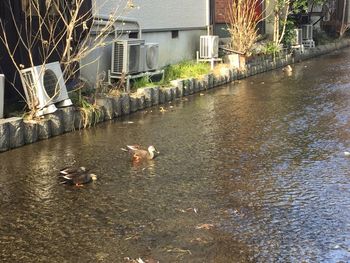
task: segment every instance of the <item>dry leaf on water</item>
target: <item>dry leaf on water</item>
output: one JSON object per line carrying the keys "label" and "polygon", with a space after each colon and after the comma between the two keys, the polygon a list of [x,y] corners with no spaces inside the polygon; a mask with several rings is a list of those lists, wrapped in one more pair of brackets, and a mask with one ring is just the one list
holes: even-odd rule
{"label": "dry leaf on water", "polygon": [[203,224],[196,226],[196,229],[204,229],[208,230],[214,227],[214,225],[212,224]]}

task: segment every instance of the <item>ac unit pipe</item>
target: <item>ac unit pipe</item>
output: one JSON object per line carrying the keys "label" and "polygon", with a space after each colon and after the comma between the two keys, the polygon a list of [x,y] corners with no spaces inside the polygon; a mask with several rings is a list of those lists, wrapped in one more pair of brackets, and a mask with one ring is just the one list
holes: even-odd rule
{"label": "ac unit pipe", "polygon": [[[114,24],[115,36],[117,36],[118,27],[117,29],[117,27],[116,22],[128,23],[137,25],[139,34],[138,32],[138,34],[140,39],[142,38],[142,31],[141,27],[139,23],[136,19],[119,16],[119,17],[116,18]],[[99,25],[106,25],[109,20],[110,22],[110,17],[111,16],[98,14],[93,16],[94,22],[92,23]]]}

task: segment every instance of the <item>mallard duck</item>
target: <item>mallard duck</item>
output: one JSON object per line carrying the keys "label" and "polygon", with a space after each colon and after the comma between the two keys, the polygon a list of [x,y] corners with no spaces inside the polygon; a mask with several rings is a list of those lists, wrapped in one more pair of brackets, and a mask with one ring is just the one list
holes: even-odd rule
{"label": "mallard duck", "polygon": [[62,180],[62,184],[67,184],[79,186],[89,183],[93,181],[97,180],[97,175],[94,174],[89,172],[86,168],[82,166],[83,167],[67,167],[60,170],[59,175]]}
{"label": "mallard duck", "polygon": [[127,149],[123,149],[122,147],[122,150],[127,151],[132,154],[132,157],[134,161],[138,161],[146,159],[149,160],[154,159],[159,153],[153,145],[149,146],[147,150],[143,149],[138,145],[126,145]]}

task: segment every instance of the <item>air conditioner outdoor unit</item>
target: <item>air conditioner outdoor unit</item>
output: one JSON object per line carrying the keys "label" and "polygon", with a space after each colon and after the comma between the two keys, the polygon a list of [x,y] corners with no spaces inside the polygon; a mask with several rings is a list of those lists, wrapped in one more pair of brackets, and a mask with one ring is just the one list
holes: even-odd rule
{"label": "air conditioner outdoor unit", "polygon": [[[38,110],[38,116],[51,113],[56,111],[56,107],[62,107],[71,106],[72,104],[71,100],[69,99],[62,72],[59,62],[50,63],[21,70],[21,78],[25,93],[27,99],[29,103],[32,103],[31,107],[36,107]],[[33,101],[30,90],[33,90],[36,94],[38,101]]]}
{"label": "air conditioner outdoor unit", "polygon": [[293,45],[298,46],[298,45],[302,45],[302,29],[294,29],[295,34],[295,38],[293,42]]}
{"label": "air conditioner outdoor unit", "polygon": [[158,68],[159,52],[159,44],[157,43],[147,43],[143,46],[142,47],[142,57],[143,71],[152,71],[157,69]]}
{"label": "air conditioner outdoor unit", "polygon": [[5,76],[1,74],[0,75],[0,119],[3,118],[4,102],[4,92],[5,80]]}
{"label": "air conditioner outdoor unit", "polygon": [[199,53],[200,58],[205,59],[218,58],[219,42],[219,38],[218,36],[214,36],[206,35],[204,36],[200,36],[200,55]]}
{"label": "air conditioner outdoor unit", "polygon": [[307,25],[302,25],[302,39],[305,40],[313,40],[313,25],[309,24]]}
{"label": "air conditioner outdoor unit", "polygon": [[140,39],[127,39],[125,40],[120,40],[116,41],[113,45],[112,51],[111,72],[113,74],[119,74],[117,75],[126,74],[133,74],[138,73],[143,70],[143,66],[141,62],[141,46],[144,45],[145,41]]}

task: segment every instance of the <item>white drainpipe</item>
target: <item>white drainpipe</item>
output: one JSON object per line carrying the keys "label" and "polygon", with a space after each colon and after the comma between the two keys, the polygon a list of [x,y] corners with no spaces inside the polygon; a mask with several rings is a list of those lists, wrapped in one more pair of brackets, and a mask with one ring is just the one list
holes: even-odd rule
{"label": "white drainpipe", "polygon": [[206,0],[206,23],[207,31],[207,35],[210,35],[210,0]]}

